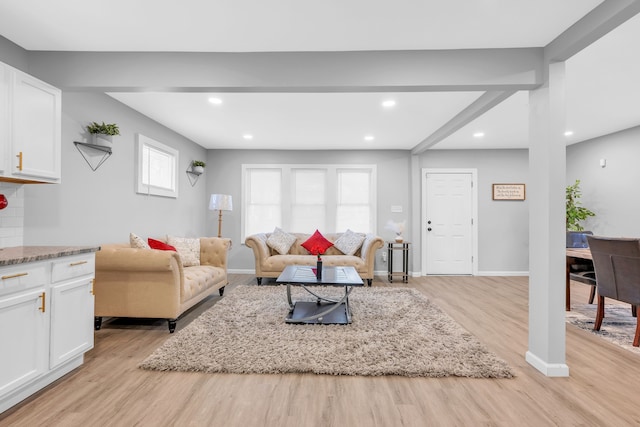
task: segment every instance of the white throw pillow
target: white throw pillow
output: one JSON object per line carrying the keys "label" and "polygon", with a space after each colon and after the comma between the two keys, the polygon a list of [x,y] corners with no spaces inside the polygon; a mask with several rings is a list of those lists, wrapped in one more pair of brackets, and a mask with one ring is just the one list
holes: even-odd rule
{"label": "white throw pillow", "polygon": [[273,233],[269,237],[266,242],[268,246],[272,248],[282,255],[284,255],[288,253],[291,247],[296,241],[296,236],[285,232],[279,228],[276,227]]}
{"label": "white throw pillow", "polygon": [[183,267],[194,266],[200,266],[200,238],[189,238],[168,236],[167,243],[170,245],[175,247],[182,261]]}
{"label": "white throw pillow", "polygon": [[346,255],[354,255],[361,246],[365,239],[365,235],[361,233],[357,233],[348,229],[334,242],[334,246]]}
{"label": "white throw pillow", "polygon": [[150,249],[150,247],[146,241],[137,235],[133,233],[130,233],[130,244],[131,248],[148,249]]}

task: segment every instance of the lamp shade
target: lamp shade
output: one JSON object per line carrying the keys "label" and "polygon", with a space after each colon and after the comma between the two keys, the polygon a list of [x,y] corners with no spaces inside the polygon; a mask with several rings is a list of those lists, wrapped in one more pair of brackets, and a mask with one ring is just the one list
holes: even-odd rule
{"label": "lamp shade", "polygon": [[212,194],[210,198],[209,208],[210,210],[231,211],[233,210],[232,205],[232,195],[216,194]]}

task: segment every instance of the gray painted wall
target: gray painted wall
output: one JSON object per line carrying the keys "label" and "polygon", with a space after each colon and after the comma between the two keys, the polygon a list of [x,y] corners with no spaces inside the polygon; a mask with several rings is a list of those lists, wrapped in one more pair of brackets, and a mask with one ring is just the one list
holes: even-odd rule
{"label": "gray painted wall", "polygon": [[[253,270],[252,252],[240,242],[240,219],[241,163],[359,163],[376,164],[378,193],[377,232],[385,239],[392,239],[394,234],[383,228],[388,219],[407,222],[406,236],[412,236],[413,228],[420,227],[420,218],[411,218],[412,204],[420,201],[411,199],[411,156],[409,151],[267,151],[207,150],[105,95],[88,91],[67,90],[63,92],[62,182],[58,185],[24,185],[24,244],[79,245],[126,241],[130,231],[145,237],[169,234],[190,236],[217,235],[217,213],[207,210],[209,195],[213,193],[233,194],[235,211],[224,214],[223,233],[234,241],[228,266],[233,270]],[[491,202],[491,184],[495,182],[525,182],[528,168],[526,150],[466,151],[430,151],[420,155],[420,167],[439,168],[477,168],[479,181],[479,270],[491,272],[527,271],[528,254],[527,202]],[[135,133],[141,133],[180,150],[179,181],[179,199],[137,195],[134,190],[135,172]],[[91,171],[74,146],[73,141],[83,141],[87,137],[83,127],[93,120],[119,123],[122,134],[114,143],[114,154],[95,172]],[[50,78],[56,75],[49,66],[65,56],[58,53],[27,52],[6,39],[0,38],[0,60],[55,84]],[[195,186],[191,186],[185,172],[191,160],[206,158],[207,169]],[[376,271],[386,271],[379,252],[376,264]],[[404,213],[391,213],[391,205],[402,205]],[[418,271],[421,267],[410,265],[410,271]],[[419,251],[419,243],[414,241],[413,250]]]}
{"label": "gray painted wall", "polygon": [[[62,183],[54,185],[25,185],[24,244],[29,245],[88,245],[128,241],[129,232],[133,232],[144,238],[169,234],[181,236],[199,236],[203,233],[205,221],[206,187],[202,180],[192,188],[185,173],[191,160],[206,158],[206,150],[196,144],[103,94],[63,92],[62,111]],[[179,150],[179,195],[177,199],[135,194],[135,183],[136,133],[140,133]],[[118,123],[122,135],[114,138],[113,155],[93,173],[72,142],[86,140],[85,126],[92,121]]]}
{"label": "gray painted wall", "polygon": [[[420,218],[411,218],[411,204],[421,202],[410,200],[409,184],[410,180],[410,153],[406,151],[347,151],[343,152],[305,151],[279,151],[209,150],[207,158],[207,169],[205,173],[209,193],[231,194],[234,199],[234,212],[223,214],[223,235],[231,237],[234,242],[229,264],[231,269],[242,270],[252,270],[254,264],[252,252],[240,242],[240,225],[241,164],[304,163],[359,163],[376,164],[378,173],[378,194],[377,231],[385,240],[394,238],[393,232],[383,229],[388,219],[399,221],[406,220],[408,226],[404,236],[410,236],[413,227],[420,227]],[[420,168],[478,168],[479,272],[528,272],[528,202],[491,201],[491,184],[496,183],[527,183],[528,159],[527,150],[432,150],[421,156]],[[214,236],[217,232],[217,212],[208,212],[206,233]],[[376,271],[385,271],[386,267],[379,251],[376,261]],[[403,205],[403,214],[391,213],[391,205]],[[410,265],[410,271],[419,271],[421,265]],[[419,250],[419,242],[413,242],[412,250]]]}
{"label": "gray painted wall", "polygon": [[28,73],[28,55],[27,51],[4,37],[0,36],[0,61]]}
{"label": "gray painted wall", "polygon": [[[232,238],[234,244],[230,255],[229,268],[237,270],[254,270],[254,260],[252,250],[246,247],[240,239],[241,227],[240,201],[241,189],[241,164],[377,164],[377,233],[385,239],[394,238],[394,233],[383,229],[388,219],[399,221],[406,220],[410,223],[409,177],[410,152],[402,150],[382,151],[297,151],[257,150],[253,151],[241,150],[209,150],[207,157],[207,166],[205,174],[209,193],[232,194],[234,202],[234,212],[223,212],[223,235]],[[206,233],[213,235],[217,235],[217,212],[208,212]],[[382,264],[381,253],[379,250],[376,261],[376,270],[386,271],[386,265]],[[391,205],[403,205],[403,213],[391,213]],[[411,232],[408,226],[407,232]]]}
{"label": "gray painted wall", "polygon": [[[636,212],[640,211],[640,192],[637,187],[640,182],[640,168],[637,163],[640,158],[640,126],[570,146],[567,149],[567,183],[571,184],[577,179],[581,180],[582,205],[597,214],[583,223],[585,230],[592,230],[594,234],[610,236],[640,237],[640,225]],[[602,168],[599,161],[606,158],[606,167]]]}
{"label": "gray painted wall", "polygon": [[420,168],[476,168],[478,180],[478,269],[480,274],[495,272],[528,272],[529,221],[528,201],[492,201],[492,183],[527,183],[528,175],[528,150],[430,150],[421,155]]}

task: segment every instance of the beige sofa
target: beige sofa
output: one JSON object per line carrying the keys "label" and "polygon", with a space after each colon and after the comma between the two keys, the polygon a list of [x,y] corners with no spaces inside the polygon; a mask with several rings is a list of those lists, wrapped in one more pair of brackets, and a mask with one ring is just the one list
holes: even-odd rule
{"label": "beige sofa", "polygon": [[230,239],[222,238],[200,238],[200,265],[184,267],[179,254],[174,251],[131,248],[129,244],[109,244],[101,245],[101,250],[96,253],[96,269],[94,289],[95,299],[95,329],[100,329],[103,317],[166,318],[168,322],[170,332],[174,332],[177,318],[187,310],[217,290],[221,297],[228,282],[227,275],[227,256],[231,243]]}
{"label": "beige sofa", "polygon": [[[317,257],[311,254],[301,245],[312,235],[300,233],[289,233],[296,236],[296,241],[284,256],[267,245],[267,240],[272,233],[259,233],[247,237],[245,241],[246,246],[252,248],[255,258],[255,266],[257,282],[261,284],[263,278],[277,278],[288,265],[306,265],[315,266]],[[376,251],[384,246],[384,241],[379,237],[368,233],[362,245],[353,256],[346,255],[334,247],[330,247],[322,257],[324,266],[351,266],[355,268],[362,279],[366,279],[370,287],[374,276],[374,267]],[[335,242],[342,233],[328,233],[323,235],[331,242]]]}

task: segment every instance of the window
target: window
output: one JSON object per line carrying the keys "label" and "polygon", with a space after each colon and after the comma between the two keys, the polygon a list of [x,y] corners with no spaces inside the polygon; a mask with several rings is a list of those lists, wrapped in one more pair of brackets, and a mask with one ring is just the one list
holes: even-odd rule
{"label": "window", "polygon": [[138,133],[138,145],[137,192],[143,194],[154,195],[178,198],[177,170],[178,156],[178,151],[159,142]]}
{"label": "window", "polygon": [[310,233],[318,229],[322,232],[344,232],[347,228],[361,232],[375,232],[376,190],[376,172],[375,165],[242,165],[243,195],[242,239],[251,234],[271,231],[277,226],[291,232],[301,232]]}

